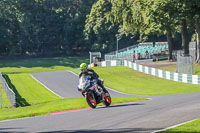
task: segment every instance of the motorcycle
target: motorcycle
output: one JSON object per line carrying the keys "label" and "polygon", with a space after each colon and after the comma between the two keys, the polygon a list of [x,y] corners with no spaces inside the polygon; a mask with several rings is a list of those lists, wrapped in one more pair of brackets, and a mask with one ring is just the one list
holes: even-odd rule
{"label": "motorcycle", "polygon": [[[91,80],[91,76],[89,75],[82,75],[79,79],[79,83],[78,88],[83,90],[82,93],[82,94],[85,98],[88,104],[91,108],[96,108],[97,104],[102,103],[106,106],[109,106],[111,103],[111,97],[109,93],[106,89],[104,89],[99,86],[98,87],[97,80]],[[103,85],[103,80],[101,80],[100,81]]]}

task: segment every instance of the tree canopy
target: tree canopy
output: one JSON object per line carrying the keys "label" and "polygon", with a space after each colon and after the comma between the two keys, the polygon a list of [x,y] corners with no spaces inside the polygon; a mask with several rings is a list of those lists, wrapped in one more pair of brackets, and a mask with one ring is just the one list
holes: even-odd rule
{"label": "tree canopy", "polygon": [[21,55],[30,54],[43,54],[41,55],[59,53],[70,54],[79,47],[83,47],[83,45],[86,45],[86,41],[84,39],[83,32],[86,16],[90,11],[91,6],[95,2],[87,0],[39,0],[11,0],[13,1],[2,0],[0,3],[0,21],[1,25],[0,32],[0,46],[1,54],[8,55],[17,54]]}
{"label": "tree canopy", "polygon": [[138,31],[140,34],[140,40],[143,41],[148,39],[148,36],[153,34],[158,35],[166,35],[169,46],[170,60],[172,57],[173,37],[176,33],[180,33],[182,37],[182,43],[185,56],[189,54],[189,42],[191,37],[188,35],[188,31],[195,31],[193,25],[196,25],[196,32],[197,30],[197,26],[199,22],[199,16],[200,2],[197,0],[190,0],[192,1],[184,0],[141,0],[107,0],[112,4],[111,9],[107,14],[107,20],[113,24],[121,25],[119,30],[121,34],[128,34],[135,35]]}
{"label": "tree canopy", "polygon": [[200,34],[200,0],[96,0],[94,1],[86,0],[11,0],[0,0],[0,56],[17,55],[45,55],[64,54],[70,55],[87,52],[91,50],[96,51],[107,52],[115,50],[116,44],[116,40],[120,40],[121,48],[133,44],[150,40],[157,41],[163,41],[163,36],[166,36],[164,41],[168,41],[169,47],[170,59],[173,48],[175,45],[174,40],[177,34],[182,37],[182,43],[185,55],[187,55],[189,51],[188,45],[192,34],[196,34],[196,38],[198,46],[198,54],[200,57]]}

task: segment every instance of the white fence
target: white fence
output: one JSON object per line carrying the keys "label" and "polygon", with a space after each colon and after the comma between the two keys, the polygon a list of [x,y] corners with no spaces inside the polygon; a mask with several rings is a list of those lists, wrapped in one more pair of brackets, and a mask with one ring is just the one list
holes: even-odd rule
{"label": "white fence", "polygon": [[98,66],[106,67],[113,66],[125,66],[141,72],[152,75],[157,77],[180,82],[194,84],[200,84],[200,75],[185,74],[172,72],[162,70],[154,68],[141,65],[134,63],[130,61],[124,60],[114,60],[110,61],[105,61],[98,63]]}

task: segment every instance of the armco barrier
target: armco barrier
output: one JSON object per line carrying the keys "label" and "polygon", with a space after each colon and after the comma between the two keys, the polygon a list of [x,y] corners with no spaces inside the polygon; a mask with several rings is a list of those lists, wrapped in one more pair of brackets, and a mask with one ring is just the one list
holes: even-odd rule
{"label": "armco barrier", "polygon": [[12,90],[12,88],[11,90],[3,76],[2,75],[0,71],[0,79],[2,84],[5,89],[8,99],[9,98],[12,105],[15,106],[16,102],[16,98],[15,94]]}
{"label": "armco barrier", "polygon": [[105,61],[98,63],[98,66],[106,67],[109,66],[125,66],[141,72],[152,75],[157,77],[166,79],[170,80],[175,81],[186,83],[196,84],[200,84],[200,75],[194,75],[178,73],[166,71],[154,68],[141,65],[140,65],[136,63],[130,62],[132,61],[122,60],[113,60],[111,61]]}
{"label": "armco barrier", "polygon": [[2,97],[0,93],[0,108],[2,108]]}

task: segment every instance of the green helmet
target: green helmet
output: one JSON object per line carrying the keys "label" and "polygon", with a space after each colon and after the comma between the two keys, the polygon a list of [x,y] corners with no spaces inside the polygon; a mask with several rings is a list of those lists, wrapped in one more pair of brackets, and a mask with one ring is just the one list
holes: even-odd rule
{"label": "green helmet", "polygon": [[86,69],[87,68],[87,64],[86,63],[82,63],[80,66],[80,69]]}

